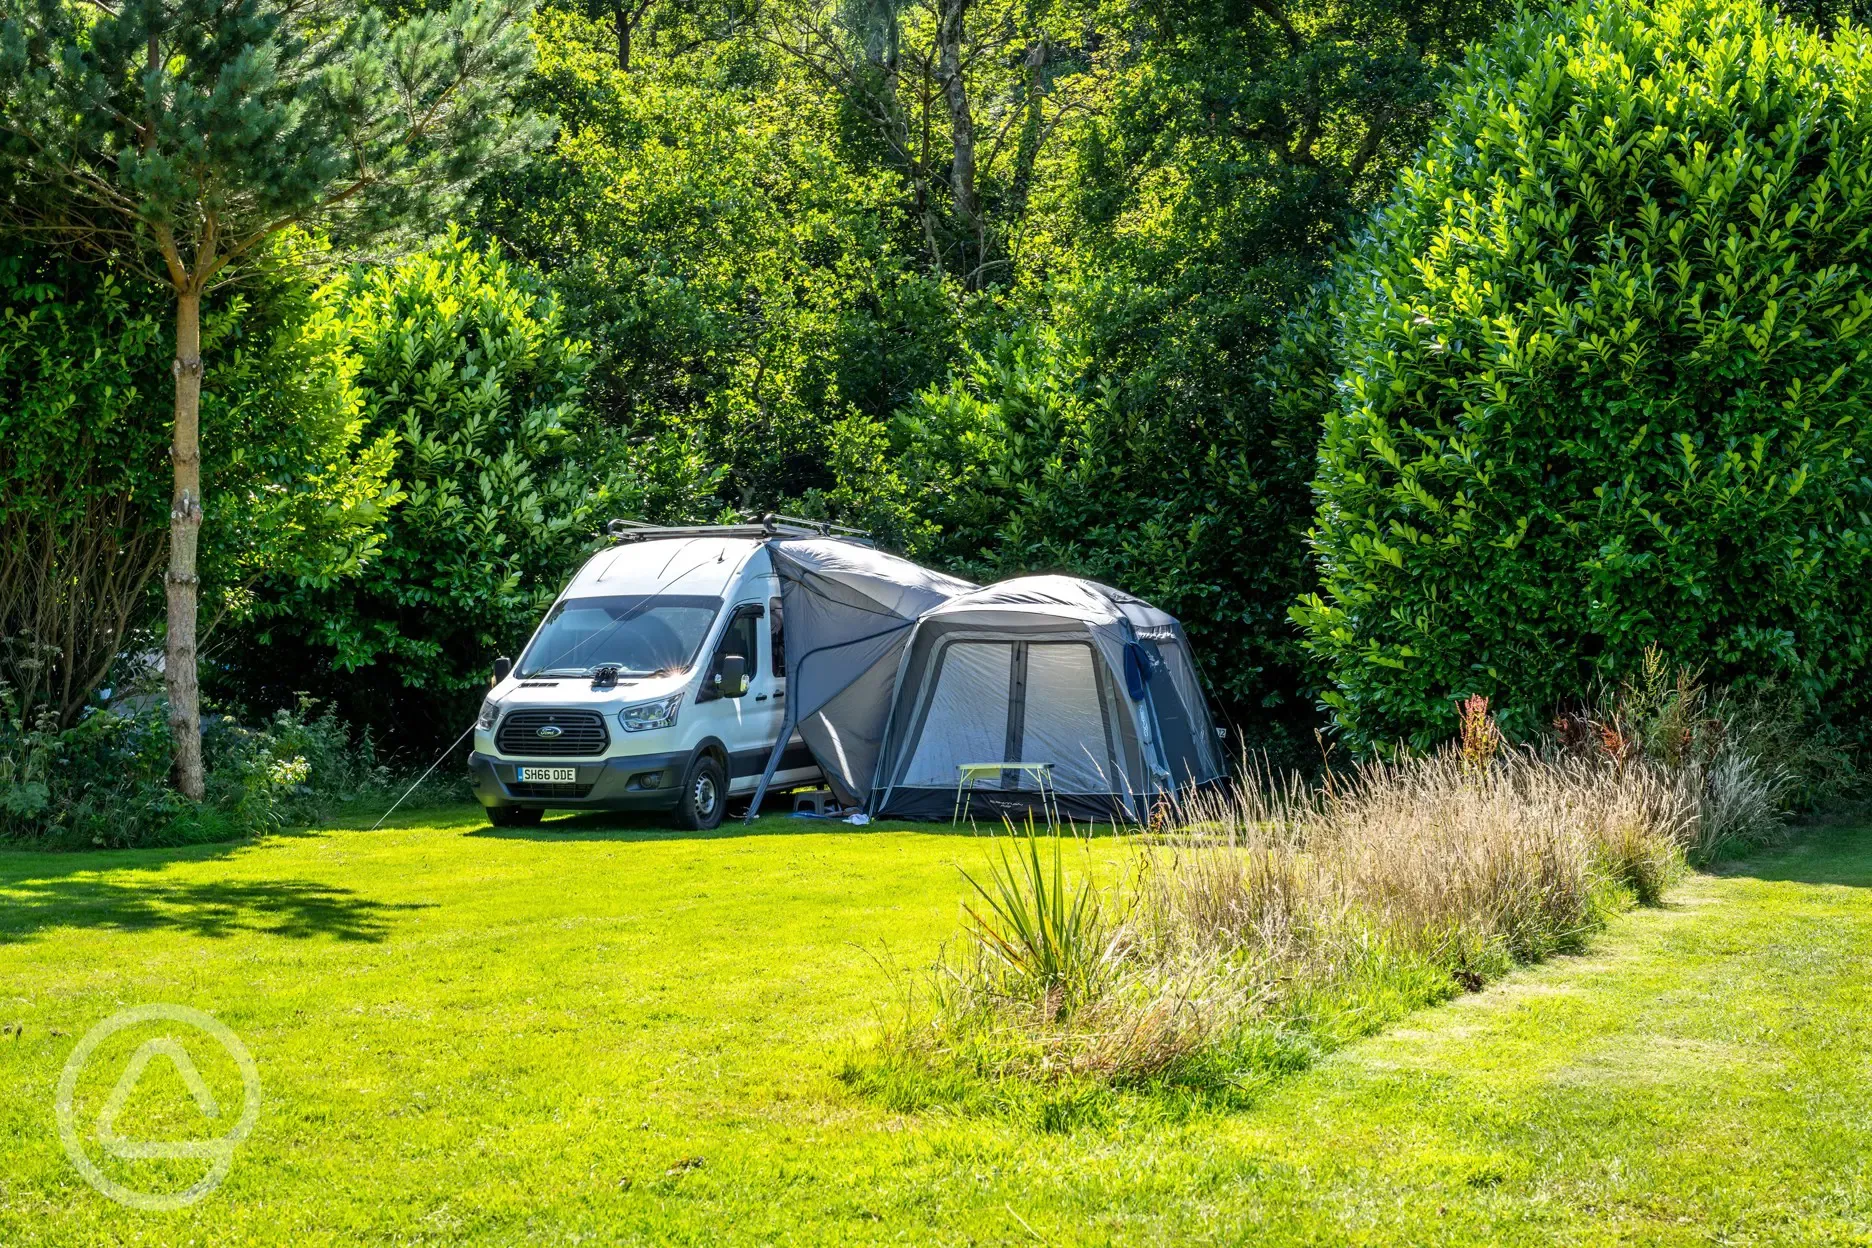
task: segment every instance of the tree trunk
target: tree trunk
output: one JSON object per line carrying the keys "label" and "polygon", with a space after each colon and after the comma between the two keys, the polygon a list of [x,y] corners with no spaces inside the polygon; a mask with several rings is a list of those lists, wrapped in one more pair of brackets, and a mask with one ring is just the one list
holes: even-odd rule
{"label": "tree trunk", "polygon": [[633,20],[627,17],[625,4],[620,1],[614,11],[617,46],[617,57],[619,70],[627,73],[630,69],[631,41]]}
{"label": "tree trunk", "polygon": [[[961,69],[961,52],[965,33],[964,24],[970,0],[940,0],[937,37],[939,46],[939,78],[951,118],[953,157],[951,172],[951,186],[959,226],[963,234],[974,238],[977,252],[973,272],[978,272],[985,249],[985,238],[976,200],[975,144],[972,114]],[[971,272],[965,256],[962,271]]]}
{"label": "tree trunk", "polygon": [[1026,112],[1020,131],[1005,218],[1010,228],[1018,226],[1025,214],[1030,196],[1033,174],[1045,129],[1044,107],[1045,89],[1044,73],[1050,60],[1050,43],[1043,33],[1024,58],[1027,73],[1025,108]]}
{"label": "tree trunk", "polygon": [[201,800],[206,790],[201,745],[197,656],[198,575],[197,546],[202,520],[199,435],[199,409],[203,371],[199,331],[200,293],[192,291],[178,292],[176,310],[175,404],[172,450],[174,485],[170,531],[169,567],[166,578],[167,632],[165,672],[174,755],[174,783],[179,791],[191,800]]}

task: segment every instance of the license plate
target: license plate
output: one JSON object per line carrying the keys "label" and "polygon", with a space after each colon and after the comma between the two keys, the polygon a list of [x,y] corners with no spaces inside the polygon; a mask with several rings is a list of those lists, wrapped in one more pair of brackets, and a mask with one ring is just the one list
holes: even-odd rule
{"label": "license plate", "polygon": [[568,767],[519,767],[518,772],[518,782],[571,783],[577,782],[576,768]]}

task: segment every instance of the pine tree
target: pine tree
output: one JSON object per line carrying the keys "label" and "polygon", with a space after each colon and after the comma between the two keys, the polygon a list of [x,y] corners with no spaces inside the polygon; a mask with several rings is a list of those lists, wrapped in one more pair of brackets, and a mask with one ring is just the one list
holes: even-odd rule
{"label": "pine tree", "polygon": [[389,25],[378,10],[355,0],[24,0],[0,17],[0,210],[7,226],[137,267],[174,292],[175,387],[165,669],[178,789],[193,799],[203,795],[196,652],[197,546],[202,523],[199,412],[204,373],[198,324],[203,297],[262,263],[280,263],[280,241],[293,226],[329,234],[343,253],[404,229],[433,230],[470,181],[540,141],[543,125],[510,105],[530,60],[527,0],[457,0],[450,8]]}

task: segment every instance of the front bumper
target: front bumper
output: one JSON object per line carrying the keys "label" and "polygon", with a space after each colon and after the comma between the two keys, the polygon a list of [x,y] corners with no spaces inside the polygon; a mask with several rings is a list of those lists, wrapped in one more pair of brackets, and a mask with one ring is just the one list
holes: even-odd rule
{"label": "front bumper", "polygon": [[[683,771],[690,759],[686,753],[635,756],[592,760],[548,760],[506,761],[475,752],[469,755],[469,778],[476,797],[484,807],[657,811],[674,809],[678,801]],[[517,770],[523,766],[574,767],[578,778],[571,784],[520,783]]]}

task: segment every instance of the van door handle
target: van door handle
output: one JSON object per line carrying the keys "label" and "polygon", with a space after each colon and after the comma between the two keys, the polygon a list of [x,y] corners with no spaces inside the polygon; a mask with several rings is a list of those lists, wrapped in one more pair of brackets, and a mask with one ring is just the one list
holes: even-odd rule
{"label": "van door handle", "polygon": [[758,702],[763,702],[769,699],[769,695],[763,693],[757,696],[755,700]]}

